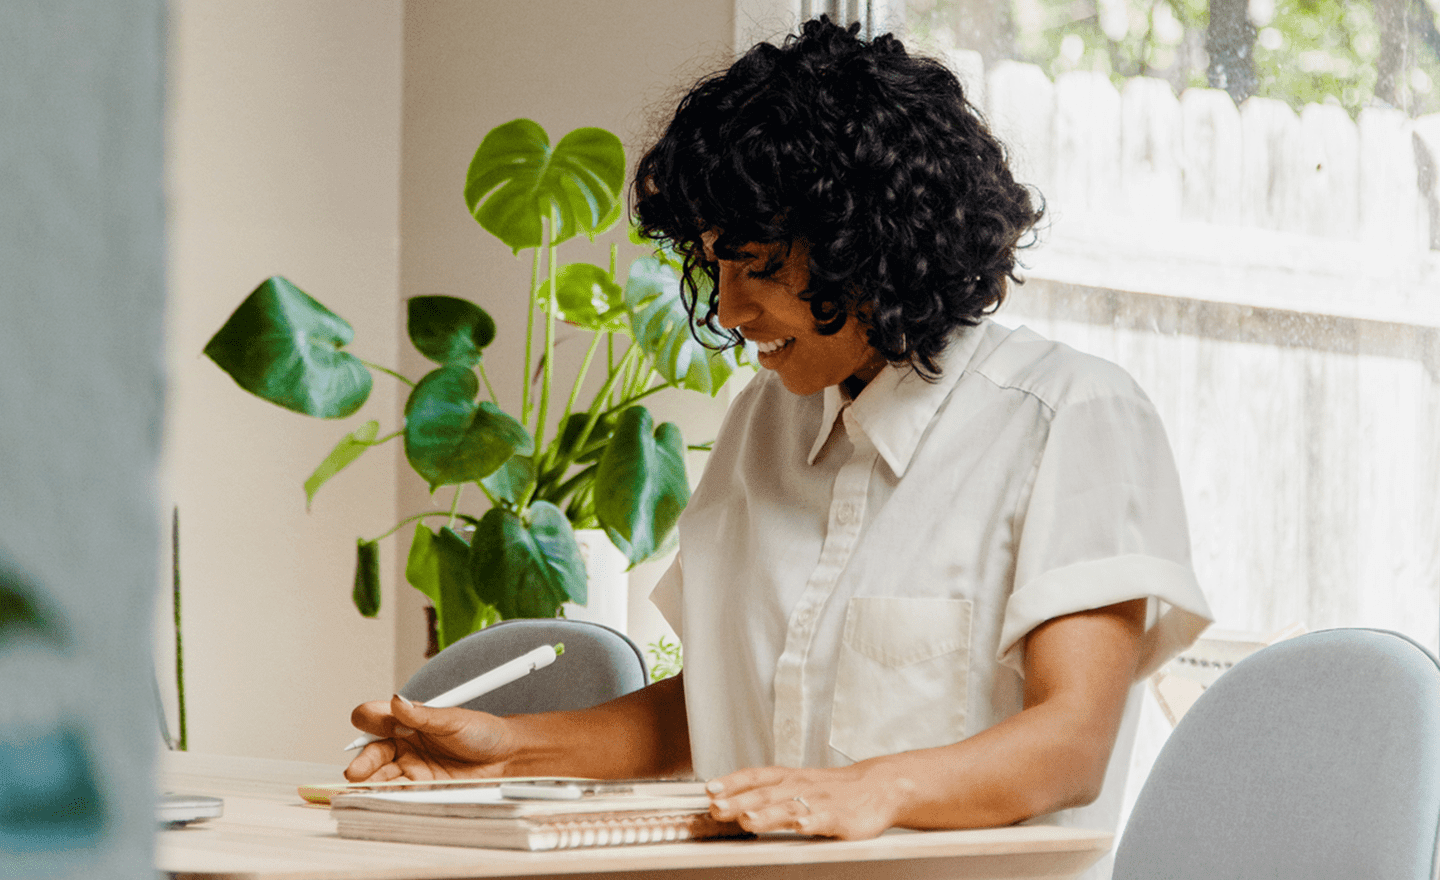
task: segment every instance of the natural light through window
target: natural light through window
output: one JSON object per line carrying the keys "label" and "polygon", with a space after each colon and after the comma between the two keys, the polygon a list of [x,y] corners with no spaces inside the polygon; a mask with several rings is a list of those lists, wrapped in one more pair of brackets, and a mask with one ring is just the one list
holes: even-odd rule
{"label": "natural light through window", "polygon": [[[1399,631],[1435,651],[1440,645],[1440,183],[1440,0],[895,0],[886,23],[910,45],[948,59],[1011,150],[1018,175],[1044,195],[1048,218],[1024,276],[997,317],[1123,364],[1154,399],[1166,422],[1184,482],[1197,574],[1223,632],[1261,641],[1334,626],[1367,626]],[[1131,803],[1170,727],[1151,702],[1137,737],[1126,800]]]}
{"label": "natural light through window", "polygon": [[1197,568],[1222,628],[1267,634],[1289,627],[1374,626],[1398,630],[1435,649],[1440,638],[1440,285],[1440,215],[1435,172],[1440,142],[1440,42],[1432,0],[1378,0],[1374,4],[1283,0],[996,0],[910,0],[900,28],[910,43],[949,57],[1012,150],[1021,173],[1047,200],[1049,220],[1021,285],[999,315],[1126,365],[1164,413],[1186,485]]}

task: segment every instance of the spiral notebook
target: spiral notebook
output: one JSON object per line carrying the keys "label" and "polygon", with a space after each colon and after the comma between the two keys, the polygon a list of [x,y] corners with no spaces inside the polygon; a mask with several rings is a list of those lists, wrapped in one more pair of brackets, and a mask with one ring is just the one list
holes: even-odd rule
{"label": "spiral notebook", "polygon": [[588,847],[647,844],[708,838],[748,836],[736,823],[716,821],[709,816],[709,800],[702,783],[692,782],[635,783],[626,792],[589,794],[573,800],[509,799],[496,788],[455,788],[412,791],[343,793],[331,799],[331,811],[341,837],[423,844],[486,847],[539,851]]}

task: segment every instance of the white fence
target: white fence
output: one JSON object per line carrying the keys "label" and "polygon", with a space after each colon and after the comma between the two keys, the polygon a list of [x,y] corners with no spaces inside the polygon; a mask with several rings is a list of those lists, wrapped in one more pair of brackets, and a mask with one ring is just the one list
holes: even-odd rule
{"label": "white fence", "polygon": [[1339,105],[1307,105],[1299,114],[1275,99],[1251,98],[1239,107],[1221,90],[1189,89],[1177,97],[1165,81],[1136,77],[1117,90],[1104,74],[1073,71],[1052,82],[1036,66],[1006,61],[985,73],[976,54],[958,52],[951,59],[1013,154],[1019,177],[1044,193],[1051,217],[1045,247],[1034,254],[1031,276],[1205,300],[1440,326],[1440,114],[1412,120],[1399,111],[1372,107],[1353,120]]}
{"label": "white fence", "polygon": [[1440,153],[1440,115],[1412,121],[1396,111],[1373,108],[1354,121],[1339,106],[1311,105],[1297,113],[1276,100],[1250,99],[1238,108],[1224,92],[1196,88],[1176,96],[1164,81],[1136,78],[1118,90],[1102,74],[1070,73],[1052,83],[1037,67],[1007,61],[984,74],[977,56],[959,54],[955,64],[1015,156],[1019,176],[1043,192],[1051,219],[1038,248],[1025,254],[1027,283],[1015,288],[999,316],[1121,363],[1137,377],[1164,414],[1185,482],[1197,571],[1223,627],[1269,633],[1299,621],[1309,628],[1365,624],[1403,631],[1434,649],[1440,646],[1440,250],[1440,199],[1435,170]]}

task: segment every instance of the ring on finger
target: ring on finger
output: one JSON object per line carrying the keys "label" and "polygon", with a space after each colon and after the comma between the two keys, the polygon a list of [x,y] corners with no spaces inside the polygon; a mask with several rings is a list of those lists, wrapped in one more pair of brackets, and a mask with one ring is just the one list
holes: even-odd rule
{"label": "ring on finger", "polygon": [[792,800],[800,804],[805,810],[807,814],[813,813],[813,810],[805,799],[799,795],[795,795]]}

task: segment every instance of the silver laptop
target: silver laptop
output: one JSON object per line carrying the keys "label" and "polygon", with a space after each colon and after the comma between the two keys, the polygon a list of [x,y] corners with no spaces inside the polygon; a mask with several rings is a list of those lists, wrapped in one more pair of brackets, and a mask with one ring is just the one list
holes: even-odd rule
{"label": "silver laptop", "polygon": [[[212,796],[165,792],[157,794],[156,813],[157,824],[163,828],[180,828],[192,823],[218,817],[223,814],[223,800]],[[159,685],[157,680],[155,686],[155,704],[157,708],[158,730],[165,748],[173,751],[176,747],[176,742],[171,735],[160,694]]]}

